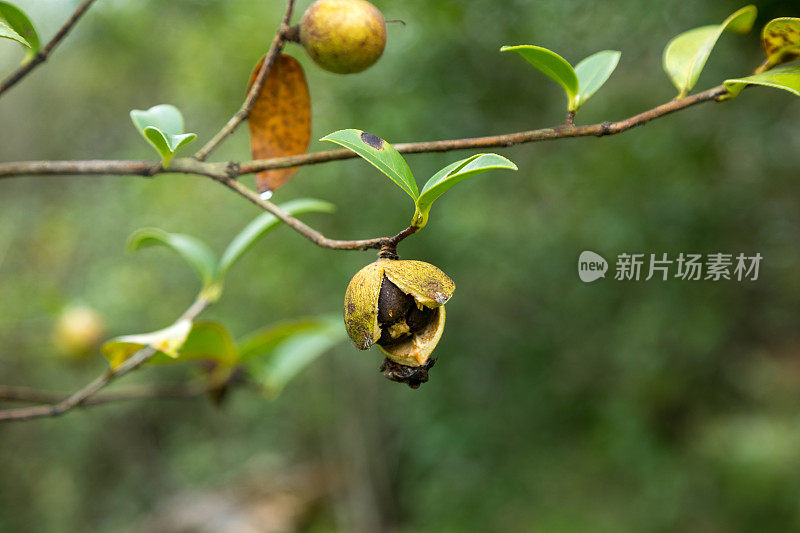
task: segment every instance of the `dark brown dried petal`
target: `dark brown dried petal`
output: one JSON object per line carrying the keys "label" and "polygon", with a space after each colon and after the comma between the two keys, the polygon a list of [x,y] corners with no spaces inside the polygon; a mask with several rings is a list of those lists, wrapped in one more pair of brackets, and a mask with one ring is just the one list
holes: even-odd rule
{"label": "dark brown dried petal", "polygon": [[386,358],[380,368],[383,375],[389,380],[401,383],[406,383],[411,389],[416,389],[429,380],[429,370],[434,366],[436,359],[430,357],[424,365],[415,367],[409,367],[395,362],[388,358]]}

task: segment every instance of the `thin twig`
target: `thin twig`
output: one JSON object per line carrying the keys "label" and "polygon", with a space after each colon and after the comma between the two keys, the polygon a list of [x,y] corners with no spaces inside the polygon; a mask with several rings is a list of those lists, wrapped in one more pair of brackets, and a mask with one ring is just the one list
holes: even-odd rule
{"label": "thin twig", "polygon": [[274,215],[280,220],[315,244],[324,248],[342,250],[359,250],[378,249],[388,246],[396,247],[398,243],[414,232],[416,228],[411,232],[407,229],[392,237],[384,237],[362,240],[338,240],[330,239],[280,208],[273,203],[263,199],[254,191],[232,178],[217,180],[224,185],[239,194],[264,210]]}
{"label": "thin twig", "polygon": [[[27,176],[66,175],[133,175],[151,176],[164,173],[181,173],[205,176],[214,179],[276,217],[317,245],[326,248],[346,250],[378,249],[397,244],[412,233],[409,228],[394,236],[362,240],[336,240],[330,239],[281,209],[274,203],[261,199],[257,193],[236,180],[240,176],[265,170],[317,164],[358,157],[350,150],[334,150],[307,154],[238,163],[234,162],[209,163],[190,158],[181,158],[173,161],[170,169],[163,169],[156,162],[138,161],[40,161],[0,163],[0,178]],[[567,125],[495,136],[399,144],[393,146],[400,152],[409,154],[506,147],[520,144],[570,138],[614,135],[683,109],[706,102],[715,101],[728,91],[722,85],[682,99],[671,101],[623,120],[582,126]]]}
{"label": "thin twig", "polygon": [[266,55],[260,70],[241,107],[217,134],[195,154],[194,158],[203,162],[221,142],[235,131],[242,122],[248,118],[259,96],[276,58],[283,48],[289,28],[289,24],[294,6],[295,0],[289,0],[287,8],[280,27],[276,34]]}
{"label": "thin twig", "polygon": [[20,67],[3,81],[0,85],[0,95],[1,95],[21,80],[40,64],[46,61],[49,56],[60,42],[64,39],[69,32],[96,0],[84,0],[76,9],[70,17],[61,27],[50,41],[28,62]]}
{"label": "thin twig", "polygon": [[[96,395],[88,398],[78,406],[85,407],[121,401],[157,398],[172,398],[176,399],[196,397],[209,391],[210,387],[204,383],[188,383],[190,384],[150,385],[144,385],[110,393]],[[26,387],[0,386],[0,401],[13,402],[40,403],[56,403],[62,400],[67,394],[33,389]]]}
{"label": "thin twig", "polygon": [[[31,161],[0,163],[0,178],[40,175],[138,175],[150,176],[165,173],[178,173],[195,174],[216,178],[233,178],[266,170],[312,165],[358,157],[350,150],[341,149],[313,153],[242,162],[203,162],[188,158],[175,159],[168,169],[160,168],[156,162],[111,160],[65,161]],[[570,138],[614,135],[644,124],[650,121],[698,104],[716,100],[727,93],[725,87],[721,85],[685,98],[671,101],[639,114],[616,122],[605,122],[584,126],[566,125],[492,136],[423,142],[393,144],[400,153],[410,154],[453,151],[471,149],[502,148],[522,144]]]}
{"label": "thin twig", "polygon": [[[99,391],[111,382],[138,368],[158,352],[150,347],[145,347],[137,352],[116,368],[109,369],[85,386],[71,395],[58,402],[37,406],[4,410],[0,411],[0,423],[5,422],[29,420],[33,419],[59,416],[75,408],[82,406]],[[198,298],[183,314],[179,320],[193,320],[206,308],[209,302],[202,298]]]}
{"label": "thin twig", "polygon": [[[564,125],[521,132],[491,136],[427,142],[403,143],[392,145],[401,153],[409,154],[439,152],[473,149],[502,148],[529,143],[581,137],[600,137],[618,134],[653,120],[698,104],[716,100],[727,93],[727,89],[721,85],[679,100],[673,100],[644,112],[616,122],[606,122],[582,126]],[[238,176],[268,170],[318,164],[333,161],[358,157],[354,152],[347,150],[328,151],[245,162],[236,165]],[[0,163],[0,178],[3,174],[3,165]]]}

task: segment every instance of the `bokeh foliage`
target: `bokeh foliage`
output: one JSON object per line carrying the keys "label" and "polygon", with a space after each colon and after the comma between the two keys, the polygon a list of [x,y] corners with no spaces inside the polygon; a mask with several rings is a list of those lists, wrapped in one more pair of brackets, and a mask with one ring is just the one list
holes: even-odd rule
{"label": "bokeh foliage", "polygon": [[[198,402],[141,402],[94,408],[59,419],[0,427],[0,531],[136,531],[151,513],[181,494],[227,486],[249,476],[265,481],[283,464],[311,463],[332,470],[341,484],[310,519],[309,530],[492,531],[786,531],[800,527],[800,336],[800,248],[800,158],[796,96],[755,87],[728,104],[700,106],[618,136],[524,146],[503,151],[521,170],[468,181],[452,191],[424,232],[402,244],[401,254],[439,265],[457,284],[431,382],[416,392],[385,382],[376,371],[380,356],[343,345],[302,374],[273,403],[248,392],[235,393],[220,410]],[[504,133],[563,122],[563,96],[557,86],[533,76],[529,65],[497,51],[502,43],[540,43],[573,63],[599,49],[621,50],[624,56],[613,76],[579,115],[579,124],[622,118],[673,98],[675,90],[661,69],[661,51],[671,37],[688,29],[722,20],[742,5],[728,0],[711,3],[447,0],[374,3],[407,26],[391,25],[385,58],[364,74],[343,77],[321,72],[295,46],[288,50],[305,65],[312,94],[314,139],[341,128],[360,128],[396,142]],[[49,330],[61,307],[79,299],[104,313],[114,334],[154,330],[173,321],[193,298],[197,283],[177,258],[165,251],[124,255],[126,236],[143,225],[202,237],[219,250],[258,213],[253,206],[208,180],[180,175],[154,178],[54,178],[4,181],[0,187],[0,382],[69,390],[86,382],[106,366],[100,354],[80,365],[52,356]],[[189,129],[205,140],[238,108],[251,70],[276,28],[284,3],[243,0],[101,0],[48,63],[0,100],[0,149],[0,160],[153,157],[127,119],[128,110],[170,101],[183,111]],[[285,228],[261,241],[229,277],[223,299],[203,317],[224,322],[237,337],[280,319],[337,312],[348,280],[374,254],[320,250]],[[362,238],[393,234],[408,223],[407,199],[365,162],[356,160],[303,168],[275,198],[315,197],[336,203],[338,214],[305,217],[331,237]],[[579,282],[575,259],[586,248],[610,257],[623,252],[759,252],[765,257],[759,282]],[[697,91],[749,73],[764,59],[755,33],[720,40],[696,86]],[[77,2],[65,0],[26,0],[25,7],[45,40]],[[457,158],[454,153],[408,156],[416,173],[426,177]],[[757,28],[776,16],[800,16],[796,2],[758,2]],[[154,367],[131,377],[128,382],[185,379],[186,368]],[[248,159],[247,131],[239,131],[214,157]],[[0,47],[0,69],[10,71],[25,53],[15,46]]]}

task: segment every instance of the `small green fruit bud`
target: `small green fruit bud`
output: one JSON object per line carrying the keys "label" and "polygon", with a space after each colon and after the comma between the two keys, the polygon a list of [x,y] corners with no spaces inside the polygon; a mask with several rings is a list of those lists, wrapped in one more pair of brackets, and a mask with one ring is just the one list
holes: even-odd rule
{"label": "small green fruit bud", "polygon": [[361,72],[371,66],[382,56],[386,43],[386,25],[383,15],[375,6],[365,0],[317,0],[305,12],[299,25],[300,42],[314,62],[324,69],[336,73],[344,74]]}
{"label": "small green fruit bud", "polygon": [[64,355],[76,358],[81,358],[88,355],[99,346],[105,335],[105,323],[98,313],[89,307],[80,306],[66,308],[58,318],[53,333],[53,341],[57,349]]}

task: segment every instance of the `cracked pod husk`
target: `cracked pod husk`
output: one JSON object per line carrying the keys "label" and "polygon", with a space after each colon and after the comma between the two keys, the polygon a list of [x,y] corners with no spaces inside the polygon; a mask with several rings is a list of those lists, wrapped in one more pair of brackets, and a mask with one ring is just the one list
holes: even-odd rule
{"label": "cracked pod husk", "polygon": [[437,267],[420,261],[381,258],[365,267],[354,276],[347,288],[344,307],[344,318],[347,331],[358,349],[367,350],[375,343],[388,359],[398,364],[410,367],[425,366],[441,337],[445,323],[445,304],[456,290],[453,281]]}

